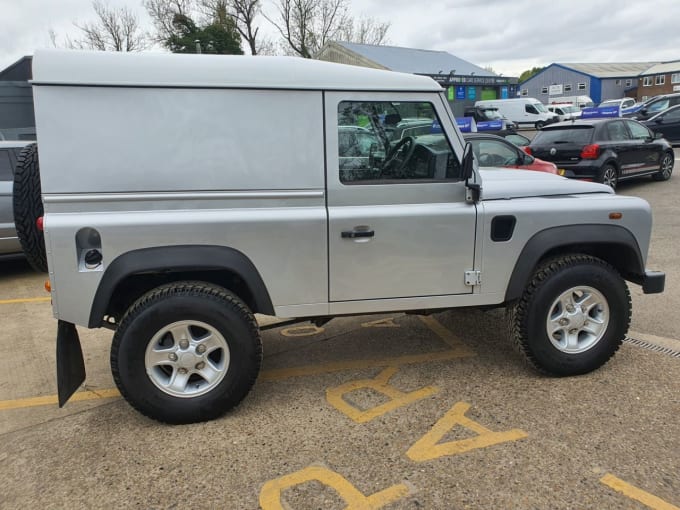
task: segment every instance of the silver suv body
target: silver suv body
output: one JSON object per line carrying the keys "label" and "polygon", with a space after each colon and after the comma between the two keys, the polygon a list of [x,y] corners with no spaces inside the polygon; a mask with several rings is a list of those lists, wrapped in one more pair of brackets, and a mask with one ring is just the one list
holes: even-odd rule
{"label": "silver suv body", "polygon": [[[155,55],[151,56],[69,52],[37,52],[33,64],[45,234],[54,313],[59,322],[58,346],[60,399],[62,405],[85,378],[75,325],[116,329],[111,356],[115,381],[132,406],[153,418],[174,423],[211,419],[240,402],[257,376],[262,349],[252,313],[323,322],[335,316],[393,311],[429,311],[465,306],[509,306],[513,316],[512,336],[531,364],[544,372],[561,375],[587,372],[606,362],[621,342],[630,317],[630,300],[623,278],[642,284],[648,293],[663,290],[663,274],[644,270],[651,229],[650,206],[639,198],[617,196],[606,186],[508,169],[480,172],[466,147],[440,87],[429,78],[293,58]],[[401,128],[408,121],[420,127],[414,135]],[[554,288],[544,288],[542,281],[559,281]]]}
{"label": "silver suv body", "polygon": [[22,252],[21,246],[16,231],[14,223],[13,206],[13,189],[14,170],[21,150],[31,142],[23,141],[0,141],[0,258],[14,257],[21,256]]}

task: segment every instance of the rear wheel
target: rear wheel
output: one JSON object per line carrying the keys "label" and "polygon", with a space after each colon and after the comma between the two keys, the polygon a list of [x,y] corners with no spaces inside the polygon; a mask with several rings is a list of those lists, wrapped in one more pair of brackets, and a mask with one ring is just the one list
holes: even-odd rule
{"label": "rear wheel", "polygon": [[47,272],[47,263],[44,234],[37,226],[36,220],[44,215],[41,193],[41,188],[37,144],[30,144],[21,151],[15,171],[13,189],[13,214],[18,237],[25,255],[32,267],[39,272]]}
{"label": "rear wheel", "polygon": [[631,312],[630,295],[626,284],[614,268],[600,259],[587,255],[569,255],[550,260],[539,267],[520,299],[510,307],[509,319],[511,335],[516,346],[530,364],[539,371],[550,375],[565,376],[584,374],[596,369],[608,361],[618,349],[624,338],[630,322]]}
{"label": "rear wheel", "polygon": [[156,420],[173,424],[199,422],[216,418],[240,403],[250,390],[256,379],[262,359],[262,346],[257,324],[252,313],[240,299],[226,289],[201,282],[186,281],[167,284],[151,291],[138,300],[126,313],[113,339],[111,350],[111,366],[114,379],[121,393],[130,404],[143,414]]}
{"label": "rear wheel", "polygon": [[652,179],[659,181],[665,181],[670,179],[673,170],[674,162],[674,155],[670,153],[665,153],[661,160],[660,169],[658,173],[652,175]]}
{"label": "rear wheel", "polygon": [[618,183],[618,173],[616,168],[611,164],[606,164],[600,171],[598,181],[603,184],[607,185],[615,190]]}

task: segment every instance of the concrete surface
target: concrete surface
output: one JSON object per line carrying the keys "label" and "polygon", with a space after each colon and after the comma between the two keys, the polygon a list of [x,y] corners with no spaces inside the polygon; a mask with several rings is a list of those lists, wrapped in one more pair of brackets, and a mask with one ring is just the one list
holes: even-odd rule
{"label": "concrete surface", "polygon": [[[347,508],[434,509],[680,509],[680,358],[625,343],[609,363],[590,375],[572,378],[547,378],[530,371],[506,339],[503,311],[451,311],[424,318],[399,314],[335,319],[320,329],[307,325],[283,327],[263,332],[265,359],[262,373],[254,389],[238,409],[214,422],[182,426],[165,426],[142,417],[116,395],[108,366],[111,331],[80,329],[89,376],[81,398],[60,410],[55,406],[54,343],[56,324],[42,288],[43,276],[32,273],[23,262],[7,262],[0,270],[0,343],[0,508],[207,508],[238,509],[271,508],[320,509]],[[651,202],[656,217],[648,267],[667,271],[667,291],[662,295],[644,295],[633,285],[634,314],[631,331],[680,352],[680,328],[675,315],[680,305],[679,264],[676,245],[680,228],[680,176],[664,184],[645,180],[621,185],[620,193],[642,196]]]}

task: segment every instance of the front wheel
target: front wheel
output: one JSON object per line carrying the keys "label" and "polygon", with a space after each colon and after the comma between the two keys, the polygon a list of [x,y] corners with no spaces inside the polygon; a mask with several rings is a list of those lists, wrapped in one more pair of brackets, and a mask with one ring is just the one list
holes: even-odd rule
{"label": "front wheel", "polygon": [[152,290],[135,302],[125,314],[114,336],[111,349],[111,368],[116,385],[126,400],[141,413],[156,420],[174,424],[198,422],[214,419],[239,404],[252,387],[258,374],[262,357],[262,347],[258,327],[253,315],[242,301],[226,289],[202,282],[185,281],[168,284]]}
{"label": "front wheel", "polygon": [[558,376],[568,376],[588,373],[600,367],[612,357],[622,343],[629,326],[631,315],[631,303],[629,291],[624,281],[614,268],[600,259],[587,255],[580,254],[559,257],[548,261],[539,267],[520,299],[510,306],[509,321],[510,331],[515,345],[532,367],[543,373]]}
{"label": "front wheel", "polygon": [[542,121],[539,121],[535,123],[535,129],[537,130],[541,130],[545,125],[546,124]]}
{"label": "front wheel", "polygon": [[674,163],[674,155],[669,153],[665,153],[661,160],[660,168],[659,172],[652,175],[652,178],[656,181],[664,181],[669,180],[672,174]]}

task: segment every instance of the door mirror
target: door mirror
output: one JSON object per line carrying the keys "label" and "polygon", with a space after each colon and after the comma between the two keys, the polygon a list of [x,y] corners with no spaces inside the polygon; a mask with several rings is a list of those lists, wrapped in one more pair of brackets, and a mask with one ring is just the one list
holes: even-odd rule
{"label": "door mirror", "polygon": [[659,139],[663,138],[663,133],[659,132],[656,132],[654,135],[654,139]]}
{"label": "door mirror", "polygon": [[473,167],[474,157],[473,153],[472,146],[469,142],[467,142],[464,149],[462,161],[462,177],[466,180],[470,179],[473,175]]}
{"label": "door mirror", "polygon": [[523,162],[519,164],[528,165],[529,165],[533,163],[535,158],[533,156],[526,154],[525,154],[523,158]]}

